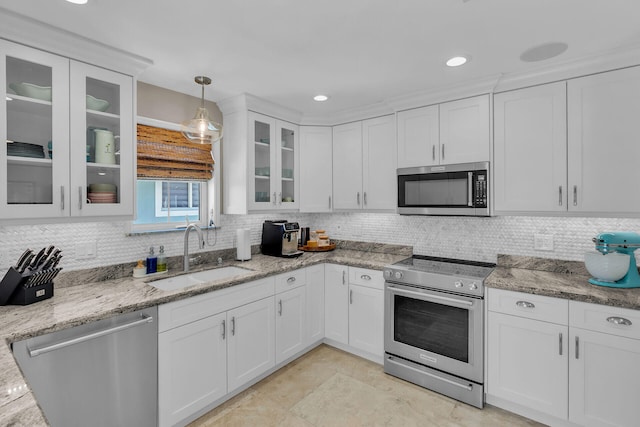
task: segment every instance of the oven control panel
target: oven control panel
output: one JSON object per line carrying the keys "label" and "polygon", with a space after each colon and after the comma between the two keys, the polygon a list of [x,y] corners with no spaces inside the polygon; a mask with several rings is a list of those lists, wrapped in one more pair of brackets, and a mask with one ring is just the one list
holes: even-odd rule
{"label": "oven control panel", "polygon": [[433,273],[421,272],[387,267],[383,269],[383,275],[386,281],[441,290],[461,294],[472,295],[480,297],[484,296],[484,290],[483,281],[476,278],[458,277]]}

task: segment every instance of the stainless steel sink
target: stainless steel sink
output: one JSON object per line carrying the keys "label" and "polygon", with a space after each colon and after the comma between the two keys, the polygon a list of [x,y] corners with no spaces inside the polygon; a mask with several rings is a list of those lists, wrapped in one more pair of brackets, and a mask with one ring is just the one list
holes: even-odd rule
{"label": "stainless steel sink", "polygon": [[240,276],[252,273],[254,271],[234,266],[224,267],[201,271],[147,282],[147,284],[161,290],[167,291],[171,291],[194,285],[225,279],[236,276]]}

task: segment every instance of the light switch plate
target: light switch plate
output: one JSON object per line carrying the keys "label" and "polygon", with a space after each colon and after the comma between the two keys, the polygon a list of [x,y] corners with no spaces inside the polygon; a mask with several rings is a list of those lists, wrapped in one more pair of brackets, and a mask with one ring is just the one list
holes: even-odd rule
{"label": "light switch plate", "polygon": [[78,243],[75,246],[75,259],[80,260],[89,259],[97,257],[97,241],[95,240],[90,242]]}
{"label": "light switch plate", "polygon": [[554,251],[554,236],[551,234],[534,234],[534,249],[542,251]]}

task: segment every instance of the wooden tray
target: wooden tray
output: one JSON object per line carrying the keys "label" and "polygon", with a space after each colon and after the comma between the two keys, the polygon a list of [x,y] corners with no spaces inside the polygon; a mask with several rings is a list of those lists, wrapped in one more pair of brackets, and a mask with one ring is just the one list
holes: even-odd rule
{"label": "wooden tray", "polygon": [[334,250],[336,248],[336,244],[335,243],[331,243],[327,246],[318,246],[314,247],[306,246],[299,246],[298,249],[303,251],[314,252],[321,252]]}

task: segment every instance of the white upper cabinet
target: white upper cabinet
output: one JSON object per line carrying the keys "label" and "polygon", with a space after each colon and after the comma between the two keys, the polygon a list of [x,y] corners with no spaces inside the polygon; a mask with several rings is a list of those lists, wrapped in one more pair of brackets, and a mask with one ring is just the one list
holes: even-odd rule
{"label": "white upper cabinet", "polygon": [[133,99],[134,81],[132,77],[1,40],[0,55],[2,62],[0,81],[4,99],[0,104],[0,116],[4,124],[0,129],[0,139],[5,140],[0,149],[0,163],[5,165],[0,176],[0,217],[9,219],[56,218],[87,216],[129,216],[133,215],[133,119]]}
{"label": "white upper cabinet", "polygon": [[399,112],[397,116],[398,130],[398,167],[414,167],[458,163],[486,161],[490,159],[490,130],[489,98],[487,94],[475,97]]}
{"label": "white upper cabinet", "polygon": [[300,130],[300,186],[302,190],[299,197],[300,201],[299,207],[301,212],[332,212],[332,127],[302,126]]}
{"label": "white upper cabinet", "polygon": [[497,94],[494,98],[494,186],[495,213],[503,213],[511,211],[566,211],[566,164],[567,160],[566,147],[566,83],[560,82]]}
{"label": "white upper cabinet", "polygon": [[299,205],[299,170],[298,166],[299,154],[299,143],[298,126],[260,114],[250,112],[248,125],[249,145],[248,195],[249,201],[249,210],[276,210],[297,209]]}
{"label": "white upper cabinet", "polygon": [[440,104],[439,108],[440,130],[440,164],[460,163],[486,161],[490,161],[490,129],[489,98],[488,94]]}
{"label": "white upper cabinet", "polygon": [[334,210],[396,210],[396,153],[394,117],[390,115],[368,120],[341,125],[333,127],[333,186]]}
{"label": "white upper cabinet", "polygon": [[439,137],[439,109],[437,105],[402,111],[397,114],[398,162],[398,167],[417,167],[435,165],[439,163],[440,150]]}
{"label": "white upper cabinet", "polygon": [[640,179],[640,168],[638,164],[640,157],[640,66],[569,80],[568,85],[568,156],[569,210],[579,212],[589,212],[638,215],[640,211],[640,197],[637,197],[637,190]]}

